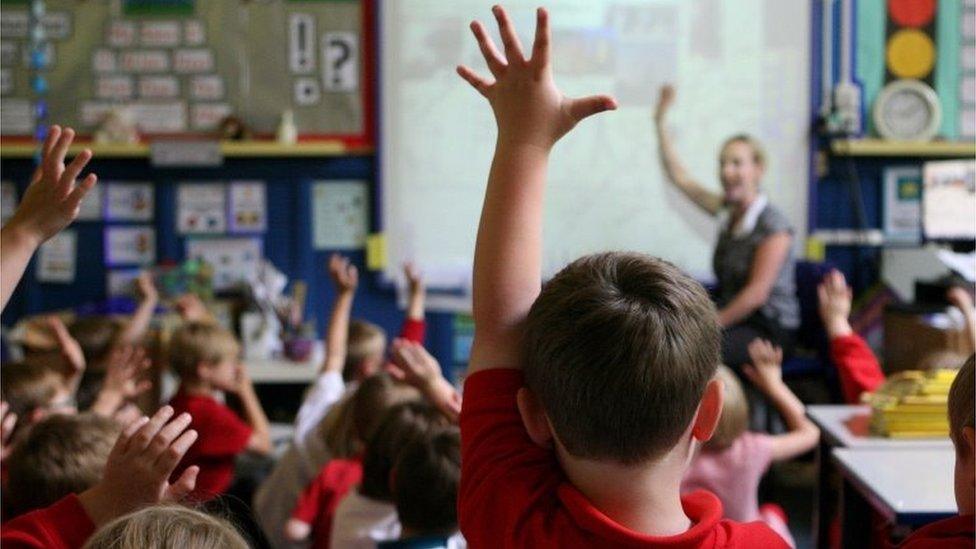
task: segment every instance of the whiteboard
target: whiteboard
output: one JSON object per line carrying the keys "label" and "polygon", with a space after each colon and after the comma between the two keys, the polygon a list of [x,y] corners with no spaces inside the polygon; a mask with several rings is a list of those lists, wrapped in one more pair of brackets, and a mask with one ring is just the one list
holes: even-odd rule
{"label": "whiteboard", "polygon": [[[549,276],[580,255],[603,250],[636,250],[666,258],[700,278],[711,278],[711,256],[720,222],[700,212],[665,180],[659,164],[651,114],[661,84],[675,82],[679,97],[668,118],[678,150],[691,173],[706,186],[719,190],[718,155],[720,144],[733,133],[748,132],[766,144],[769,164],[763,186],[773,203],[784,211],[797,229],[799,242],[806,225],[807,133],[809,122],[809,2],[754,0],[555,0],[548,2],[552,30],[553,66],[557,84],[567,95],[614,94],[620,109],[586,120],[557,145],[551,159],[545,207],[543,275]],[[388,276],[395,279],[401,262],[411,260],[423,269],[431,285],[468,289],[477,227],[495,139],[495,126],[488,103],[455,74],[455,66],[463,63],[489,75],[468,25],[476,17],[489,27],[500,45],[488,0],[396,0],[381,3],[381,134],[380,149],[383,228],[388,240]],[[505,3],[526,49],[531,47],[537,1],[513,0]]]}

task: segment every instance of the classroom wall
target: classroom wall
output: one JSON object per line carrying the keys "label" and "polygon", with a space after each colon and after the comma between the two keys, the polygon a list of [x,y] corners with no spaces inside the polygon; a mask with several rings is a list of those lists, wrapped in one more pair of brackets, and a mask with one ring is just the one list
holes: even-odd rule
{"label": "classroom wall", "polygon": [[[181,261],[184,256],[184,237],[176,232],[176,190],[180,181],[228,181],[236,179],[261,180],[267,184],[268,231],[262,235],[266,257],[291,280],[302,279],[310,284],[306,314],[315,317],[319,335],[323,334],[334,293],[325,269],[331,250],[314,250],[312,246],[311,190],[314,180],[369,180],[373,194],[374,169],[372,156],[316,159],[227,159],[223,167],[210,169],[152,169],[146,159],[94,159],[89,167],[104,181],[152,181],[155,186],[155,217],[157,260]],[[106,277],[102,244],[105,222],[78,222],[71,227],[78,232],[78,259],[76,279],[72,284],[40,283],[35,279],[33,262],[2,316],[3,325],[9,326],[24,315],[72,307],[105,299]],[[365,271],[363,251],[348,254],[364,273],[354,305],[354,315],[379,324],[395,336],[402,318],[402,311],[397,307],[394,289],[380,281],[377,275]],[[453,314],[429,314],[428,347],[448,370],[452,363]],[[32,169],[32,161],[24,159],[3,159],[0,163],[3,179],[16,182],[20,197]]]}

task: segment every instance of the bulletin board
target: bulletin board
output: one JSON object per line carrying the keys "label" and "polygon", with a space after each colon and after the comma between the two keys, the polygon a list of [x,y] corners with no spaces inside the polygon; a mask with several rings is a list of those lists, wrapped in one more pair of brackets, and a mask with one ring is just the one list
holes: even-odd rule
{"label": "bulletin board", "polygon": [[[349,144],[370,144],[371,116],[367,74],[372,45],[368,0],[269,1],[223,0],[48,0],[42,21],[47,43],[48,69],[42,74],[47,88],[47,119],[90,134],[110,109],[124,108],[145,135],[200,134],[212,131],[224,116],[235,114],[257,135],[274,133],[284,109],[291,109],[301,137],[342,139]],[[37,106],[34,102],[29,41],[29,1],[6,0],[0,12],[0,81],[0,136],[32,136]]]}

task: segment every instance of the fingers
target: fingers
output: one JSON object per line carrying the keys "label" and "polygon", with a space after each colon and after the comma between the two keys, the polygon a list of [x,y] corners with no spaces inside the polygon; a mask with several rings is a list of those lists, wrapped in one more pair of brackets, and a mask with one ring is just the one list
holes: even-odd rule
{"label": "fingers", "polygon": [[506,62],[502,58],[496,46],[482,24],[477,21],[473,21],[470,26],[478,44],[481,52],[486,62],[490,72],[497,78],[504,71],[507,66]]}
{"label": "fingers", "polygon": [[488,91],[492,83],[480,76],[471,69],[465,66],[461,65],[456,68],[458,74],[483,96],[487,98],[488,96]]}
{"label": "fingers", "polygon": [[83,149],[72,161],[65,170],[59,180],[59,185],[63,191],[63,195],[67,195],[73,188],[74,184],[80,173],[92,158],[92,153],[90,149]]}
{"label": "fingers", "polygon": [[97,181],[97,176],[91,172],[86,178],[71,191],[67,198],[68,205],[76,215],[81,202],[89,191],[93,188]]}
{"label": "fingers", "polygon": [[578,122],[590,116],[609,110],[614,110],[618,107],[616,101],[613,97],[606,95],[597,95],[583,98],[573,99],[570,104],[569,109],[570,114],[574,121]]}
{"label": "fingers", "polygon": [[182,433],[172,444],[168,444],[164,451],[160,455],[155,462],[156,470],[165,477],[169,476],[198,437],[197,431],[191,429]]}
{"label": "fingers", "polygon": [[537,9],[537,16],[535,36],[534,40],[532,57],[530,62],[540,71],[547,69],[550,63],[550,51],[551,35],[547,10],[541,7]]}
{"label": "fingers", "polygon": [[742,371],[745,376],[751,381],[755,383],[758,379],[758,373],[754,366],[745,363],[742,367]]}
{"label": "fingers", "polygon": [[138,396],[142,394],[148,390],[153,386],[152,382],[148,380],[143,381],[138,383],[134,388],[132,392],[128,395],[130,398]]}
{"label": "fingers", "polygon": [[818,300],[821,304],[825,304],[828,300],[829,297],[826,285],[826,282],[825,282],[818,285],[817,290]]}
{"label": "fingers", "polygon": [[196,481],[200,468],[194,465],[187,468],[176,482],[170,486],[164,499],[168,501],[179,501],[185,498],[194,490]]}
{"label": "fingers", "polygon": [[45,162],[45,171],[48,176],[59,180],[63,169],[63,164],[65,157],[74,137],[74,130],[70,128],[66,128],[60,133],[60,137],[52,148]]}
{"label": "fingers", "polygon": [[149,447],[153,440],[159,432],[174,414],[173,408],[169,406],[164,406],[157,411],[150,420],[143,425],[131,438],[129,445],[130,450],[142,451]]}
{"label": "fingers", "polygon": [[525,60],[520,41],[510,20],[506,11],[501,6],[497,5],[491,8],[499,27],[500,34],[502,39],[508,64],[517,63],[524,64]]}
{"label": "fingers", "polygon": [[56,165],[53,161],[52,153],[56,144],[59,142],[62,132],[61,127],[56,125],[50,127],[46,138],[42,147],[42,159],[38,169],[41,173],[37,176],[39,181],[44,171],[52,170]]}
{"label": "fingers", "polygon": [[153,439],[150,448],[153,453],[161,453],[165,451],[177,437],[187,429],[192,421],[192,417],[188,413],[184,412],[163,426]]}
{"label": "fingers", "polygon": [[406,372],[402,369],[399,365],[390,363],[386,365],[385,369],[388,375],[398,381],[405,381],[407,376]]}

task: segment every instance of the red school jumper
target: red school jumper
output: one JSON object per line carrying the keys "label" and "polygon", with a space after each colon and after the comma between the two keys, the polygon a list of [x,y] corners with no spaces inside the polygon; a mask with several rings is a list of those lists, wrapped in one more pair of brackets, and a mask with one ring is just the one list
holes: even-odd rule
{"label": "red school jumper", "polygon": [[490,369],[473,374],[466,381],[460,423],[462,447],[462,469],[458,508],[461,531],[471,548],[530,547],[643,547],[696,548],[700,547],[785,548],[787,544],[766,525],[756,522],[742,524],[722,519],[722,505],[714,495],[700,490],[680,497],[684,511],[694,524],[687,532],[672,536],[648,536],[619,525],[601,512],[565,478],[553,452],[535,445],[528,437],[517,410],[516,393],[523,385],[523,372],[513,369]]}
{"label": "red school jumper", "polygon": [[293,518],[312,525],[312,547],[316,549],[329,549],[330,545],[332,524],[337,506],[347,493],[362,481],[362,455],[351,459],[332,459],[321,470],[318,475],[305,489],[301,495],[292,514]]}
{"label": "red school jumper", "polygon": [[13,519],[4,524],[0,533],[0,545],[5,549],[39,548],[50,549],[79,549],[95,531],[95,525],[82,506],[76,495],[70,494],[48,507],[36,510]]}

